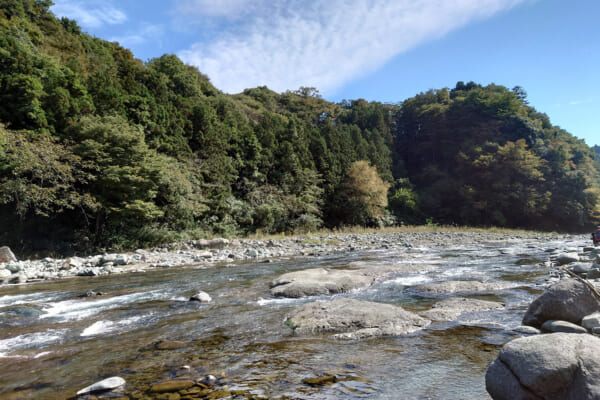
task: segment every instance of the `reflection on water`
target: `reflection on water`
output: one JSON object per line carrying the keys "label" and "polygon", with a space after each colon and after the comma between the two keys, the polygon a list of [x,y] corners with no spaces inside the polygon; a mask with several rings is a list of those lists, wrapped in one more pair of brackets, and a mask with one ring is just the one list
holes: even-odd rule
{"label": "reflection on water", "polygon": [[[133,393],[161,380],[180,376],[182,368],[192,377],[213,374],[230,390],[277,398],[317,399],[359,398],[396,399],[488,399],[484,386],[484,373],[502,344],[514,337],[511,329],[518,325],[527,306],[539,291],[547,272],[534,264],[518,262],[526,252],[530,258],[545,259],[543,244],[537,243],[504,242],[434,248],[406,248],[340,255],[315,259],[298,259],[217,267],[208,269],[180,268],[106,277],[77,278],[55,282],[0,287],[0,398],[54,399],[72,397],[77,390],[106,377],[117,375],[126,379],[128,392]],[[409,288],[414,285],[452,280],[500,281],[514,283],[514,287],[479,298],[507,303],[507,309],[463,314],[454,322],[434,323],[425,330],[409,336],[350,342],[335,341],[326,335],[296,336],[283,324],[284,318],[300,305],[316,299],[274,299],[269,296],[269,282],[281,273],[313,267],[340,268],[357,263],[410,264],[428,266],[418,273],[397,273],[376,281],[372,287],[343,295],[359,299],[396,304],[413,311],[427,310],[438,299],[421,297]],[[188,302],[187,298],[201,290],[210,293],[213,303]],[[103,296],[89,298],[79,297],[88,291],[103,292]]]}

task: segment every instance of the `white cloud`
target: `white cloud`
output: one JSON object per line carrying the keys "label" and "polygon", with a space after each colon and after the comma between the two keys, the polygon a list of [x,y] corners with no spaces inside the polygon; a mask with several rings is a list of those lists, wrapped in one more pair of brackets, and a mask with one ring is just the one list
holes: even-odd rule
{"label": "white cloud", "polygon": [[126,14],[121,10],[112,5],[107,1],[98,2],[94,1],[62,0],[54,0],[55,5],[50,8],[59,18],[64,16],[77,21],[83,28],[98,28],[104,25],[110,25],[121,24],[127,20]]}
{"label": "white cloud", "polygon": [[426,41],[432,40],[473,21],[484,19],[528,0],[289,0],[280,2],[261,0],[224,0],[220,2],[205,0],[179,0],[179,11],[186,9],[190,17],[238,17],[221,36],[206,42],[198,42],[179,54],[185,62],[198,66],[219,89],[232,93],[239,92],[245,88],[266,85],[277,92],[302,86],[315,86],[323,93],[331,92],[349,80],[379,68],[393,57]]}
{"label": "white cloud", "polygon": [[595,101],[592,99],[586,99],[582,100],[576,100],[569,102],[569,105],[577,105],[593,103]]}
{"label": "white cloud", "polygon": [[268,0],[176,0],[176,13],[184,15],[189,18],[190,16],[207,17],[224,17],[229,19],[252,13],[261,8],[266,4],[268,4]]}
{"label": "white cloud", "polygon": [[109,39],[111,41],[116,41],[122,46],[127,48],[153,41],[155,44],[159,45],[161,41],[161,38],[164,34],[164,27],[160,25],[142,24],[133,31],[121,36],[116,36]]}

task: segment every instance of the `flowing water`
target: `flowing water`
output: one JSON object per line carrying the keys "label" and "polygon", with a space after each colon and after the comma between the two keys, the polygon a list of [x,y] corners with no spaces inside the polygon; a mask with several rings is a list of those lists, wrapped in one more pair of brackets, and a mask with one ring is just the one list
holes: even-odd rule
{"label": "flowing water", "polygon": [[[203,269],[192,267],[165,269],[119,275],[0,287],[0,399],[62,399],[74,396],[77,390],[106,377],[118,375],[126,379],[128,392],[141,391],[156,382],[177,376],[186,364],[192,376],[214,375],[231,390],[274,398],[307,399],[486,399],[484,373],[503,343],[519,336],[511,329],[518,326],[529,303],[542,289],[548,270],[536,264],[548,258],[547,247],[559,248],[567,244],[529,241],[497,241],[472,244],[450,244],[446,246],[388,249],[314,258],[297,258],[266,263],[231,264]],[[326,335],[295,335],[283,323],[286,316],[304,303],[328,298],[274,299],[269,296],[269,282],[283,273],[312,267],[341,268],[354,261],[422,264],[427,272],[391,275],[379,280],[371,288],[342,295],[359,299],[396,304],[412,311],[426,310],[441,297],[422,297],[410,287],[418,284],[451,280],[501,281],[511,283],[510,288],[478,298],[505,302],[506,309],[462,314],[457,321],[431,324],[427,329],[407,336],[357,341],[337,341]],[[211,303],[188,302],[188,298],[200,290],[208,292],[214,299]],[[165,340],[183,342],[168,350],[159,350],[155,344]],[[88,291],[105,292],[103,296],[87,298],[79,297]]]}

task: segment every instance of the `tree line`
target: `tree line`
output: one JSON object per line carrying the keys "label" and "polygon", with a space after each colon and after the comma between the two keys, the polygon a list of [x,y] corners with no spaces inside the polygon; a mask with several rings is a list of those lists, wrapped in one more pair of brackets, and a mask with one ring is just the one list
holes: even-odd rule
{"label": "tree line", "polygon": [[261,86],[235,95],[222,94],[201,72],[169,54],[142,63],[122,46],[85,34],[74,20],[54,17],[48,0],[0,0],[0,223],[0,241],[22,251],[53,250],[64,252],[94,247],[128,248],[193,237],[257,233],[304,232],[347,225],[375,226],[434,222],[568,230],[585,228],[599,219],[599,164],[593,150],[567,132],[551,125],[548,117],[529,106],[523,88],[458,83],[454,89],[431,90],[394,105],[356,100],[334,103],[323,100],[316,89],[305,87],[279,94]]}

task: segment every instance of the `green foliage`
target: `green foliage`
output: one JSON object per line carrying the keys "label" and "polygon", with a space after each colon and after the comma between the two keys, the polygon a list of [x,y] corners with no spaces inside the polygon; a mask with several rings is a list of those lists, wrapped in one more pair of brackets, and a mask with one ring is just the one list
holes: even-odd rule
{"label": "green foliage", "polygon": [[483,86],[459,82],[448,94],[447,89],[422,93],[404,102],[396,120],[395,171],[409,178],[418,193],[422,212],[446,224],[495,225],[513,227],[542,227],[548,229],[581,229],[595,220],[596,197],[588,189],[598,186],[598,163],[589,147],[566,132],[550,125],[546,115],[537,112],[527,104],[525,91],[518,87],[512,90],[496,85]]}
{"label": "green foliage", "polygon": [[279,94],[263,86],[232,96],[219,92],[199,70],[168,54],[143,63],[124,47],[84,34],[75,20],[55,17],[49,10],[51,0],[0,0],[0,202],[1,240],[22,249],[59,247],[74,250],[90,245],[128,247],[200,236],[313,231],[320,228],[352,224],[377,226],[400,223],[433,223],[535,227],[556,230],[578,229],[600,221],[600,180],[598,155],[578,139],[551,124],[548,117],[529,106],[524,88],[458,82],[456,87],[423,92],[398,105],[354,100],[334,104],[323,99],[316,88],[304,87]]}
{"label": "green foliage", "polygon": [[55,138],[46,134],[38,134],[27,131],[15,131],[7,130],[0,125],[0,204],[7,206],[22,220],[32,214],[47,217],[77,208],[88,209],[94,209],[99,205],[90,196],[78,190],[79,186],[88,182],[91,177],[83,169],[85,164],[83,160],[71,152]]}

